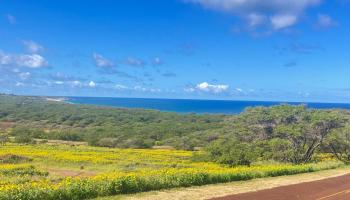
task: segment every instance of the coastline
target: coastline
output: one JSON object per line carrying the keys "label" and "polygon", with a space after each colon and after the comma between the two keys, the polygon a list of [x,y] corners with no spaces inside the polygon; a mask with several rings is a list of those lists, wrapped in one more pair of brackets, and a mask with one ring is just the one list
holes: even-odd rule
{"label": "coastline", "polygon": [[286,104],[291,105],[304,105],[312,109],[333,109],[350,110],[350,103],[325,103],[303,102],[286,102],[264,101],[233,101],[211,100],[180,99],[154,99],[132,98],[96,97],[56,97],[55,101],[59,100],[69,104],[80,104],[102,106],[107,106],[119,108],[155,110],[166,112],[185,113],[208,114],[236,115],[242,112],[247,108],[260,106],[267,107]]}
{"label": "coastline", "polygon": [[55,98],[53,97],[46,97],[45,99],[46,101],[57,102],[70,103],[66,101],[70,100],[68,98],[60,97]]}

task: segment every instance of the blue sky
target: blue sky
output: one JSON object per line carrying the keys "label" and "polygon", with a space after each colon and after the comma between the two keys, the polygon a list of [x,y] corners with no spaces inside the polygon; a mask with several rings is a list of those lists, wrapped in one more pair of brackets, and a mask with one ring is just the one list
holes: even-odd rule
{"label": "blue sky", "polygon": [[350,1],[344,0],[237,0],[90,0],[79,1],[63,0],[58,1],[40,0],[0,0],[0,92],[30,95],[133,97],[253,100],[304,101],[331,102],[350,102],[350,13]]}

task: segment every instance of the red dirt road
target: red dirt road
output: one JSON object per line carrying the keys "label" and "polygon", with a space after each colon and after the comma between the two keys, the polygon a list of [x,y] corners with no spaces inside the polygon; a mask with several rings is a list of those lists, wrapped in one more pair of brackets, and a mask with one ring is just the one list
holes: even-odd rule
{"label": "red dirt road", "polygon": [[303,183],[292,185],[280,187],[254,192],[232,195],[224,197],[215,198],[211,200],[350,200],[350,174],[343,176],[332,178],[311,182]]}

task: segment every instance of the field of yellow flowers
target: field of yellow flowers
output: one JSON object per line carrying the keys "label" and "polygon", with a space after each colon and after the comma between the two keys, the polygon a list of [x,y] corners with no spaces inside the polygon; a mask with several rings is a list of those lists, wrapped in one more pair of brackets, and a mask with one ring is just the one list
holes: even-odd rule
{"label": "field of yellow flowers", "polygon": [[298,165],[257,165],[250,167],[239,167],[231,168],[208,162],[194,162],[191,158],[193,153],[188,151],[168,150],[115,149],[91,147],[74,147],[66,145],[23,145],[7,144],[0,147],[0,200],[35,200],[39,199],[52,200],[74,200],[87,199],[96,197],[163,189],[170,188],[219,183],[271,176],[276,176],[310,172],[339,167],[342,163],[334,161],[329,161],[316,164]]}

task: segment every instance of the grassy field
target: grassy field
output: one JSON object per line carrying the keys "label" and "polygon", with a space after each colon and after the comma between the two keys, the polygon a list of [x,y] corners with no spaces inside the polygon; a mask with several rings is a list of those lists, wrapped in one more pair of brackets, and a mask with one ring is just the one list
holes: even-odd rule
{"label": "grassy field", "polygon": [[114,149],[82,146],[58,145],[22,145],[8,144],[0,147],[0,199],[13,200],[55,199],[70,200],[86,199],[101,196],[107,196],[181,187],[185,187],[245,180],[256,178],[304,173],[340,167],[342,163],[334,161],[329,161],[316,164],[298,165],[257,165],[250,167],[242,167],[230,168],[207,162],[194,162],[191,158],[193,153],[189,151],[167,150]]}
{"label": "grassy field", "polygon": [[134,194],[119,195],[115,196],[105,197],[100,197],[93,200],[162,200],[166,199],[177,200],[204,200],[231,195],[242,193],[252,192],[262,190],[306,182],[315,181],[345,175],[350,172],[350,166],[345,166],[336,169],[326,170],[304,174],[299,174],[286,176],[270,177],[261,178],[243,181],[238,181],[227,183],[216,184],[201,186],[196,186],[185,188],[177,188],[157,191],[153,191]]}

